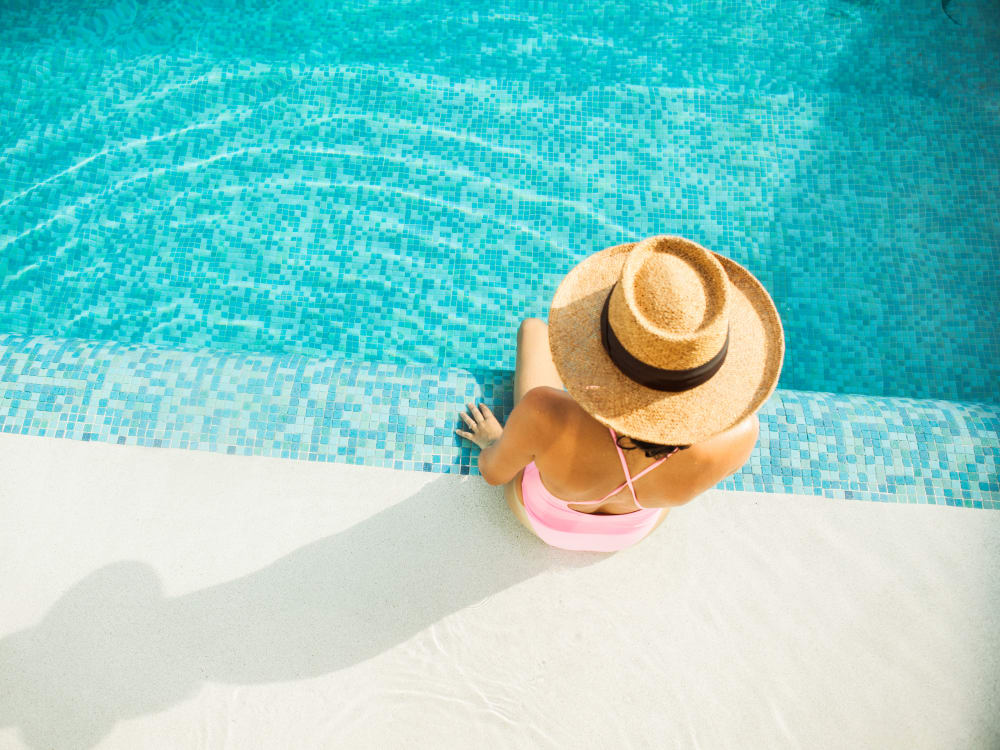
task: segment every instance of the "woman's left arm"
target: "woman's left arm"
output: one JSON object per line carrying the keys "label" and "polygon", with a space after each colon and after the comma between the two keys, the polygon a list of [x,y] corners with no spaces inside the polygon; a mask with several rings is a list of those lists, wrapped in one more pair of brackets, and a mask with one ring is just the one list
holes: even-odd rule
{"label": "woman's left arm", "polygon": [[469,414],[461,413],[469,431],[456,430],[457,434],[477,444],[482,450],[479,457],[479,470],[485,482],[494,486],[505,484],[515,478],[519,471],[533,460],[540,447],[546,445],[549,437],[549,405],[543,393],[533,390],[527,392],[511,413],[505,426],[501,426],[487,406],[468,404]]}

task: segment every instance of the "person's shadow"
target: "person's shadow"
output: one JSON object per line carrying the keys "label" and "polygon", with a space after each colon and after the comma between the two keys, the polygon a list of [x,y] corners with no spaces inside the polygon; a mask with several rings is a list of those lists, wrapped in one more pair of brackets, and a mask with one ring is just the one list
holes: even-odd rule
{"label": "person's shadow", "polygon": [[246,684],[314,677],[358,663],[391,648],[445,616],[554,566],[582,567],[605,558],[603,553],[573,553],[549,547],[520,527],[496,490],[470,493],[471,478],[461,484],[441,478],[429,484],[417,494],[344,531],[302,547],[262,569],[232,581],[173,598],[164,598],[158,573],[142,561],[121,561],[98,569],[75,584],[37,625],[0,639],[0,726],[18,725],[26,742],[35,748],[88,749],[110,732],[116,721],[161,710],[194,694],[202,681]]}

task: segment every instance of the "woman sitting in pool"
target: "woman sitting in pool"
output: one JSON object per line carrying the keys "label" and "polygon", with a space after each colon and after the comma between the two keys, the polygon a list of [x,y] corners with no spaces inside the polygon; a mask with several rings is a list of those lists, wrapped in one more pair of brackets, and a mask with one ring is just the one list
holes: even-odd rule
{"label": "woman sitting in pool", "polygon": [[744,267],[681,237],[659,236],[597,252],[572,269],[557,289],[549,313],[549,325],[533,317],[522,322],[518,334],[513,410],[502,427],[486,405],[470,405],[461,415],[468,429],[455,432],[480,446],[479,473],[491,485],[505,484],[506,501],[521,523],[548,544],[569,550],[616,551],[641,541],[666,518],[668,508],[684,504],[738,470],[748,459],[758,439],[757,411],[776,387],[784,355],[783,329],[773,301],[758,280]]}

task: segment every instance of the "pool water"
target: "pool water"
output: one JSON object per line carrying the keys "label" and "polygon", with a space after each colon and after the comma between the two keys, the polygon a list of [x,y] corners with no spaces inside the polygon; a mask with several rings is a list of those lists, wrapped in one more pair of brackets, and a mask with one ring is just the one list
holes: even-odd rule
{"label": "pool water", "polygon": [[270,2],[250,10],[233,2],[20,2],[4,3],[0,28],[0,332],[188,349],[302,355],[487,370],[512,369],[516,326],[523,316],[544,316],[559,279],[580,259],[601,248],[659,233],[681,233],[747,266],[772,293],[785,327],[787,351],[779,389],[995,402],[1000,373],[1000,337],[995,326],[1000,279],[1000,6],[992,0],[931,1],[828,0],[794,5],[771,3],[506,3]]}

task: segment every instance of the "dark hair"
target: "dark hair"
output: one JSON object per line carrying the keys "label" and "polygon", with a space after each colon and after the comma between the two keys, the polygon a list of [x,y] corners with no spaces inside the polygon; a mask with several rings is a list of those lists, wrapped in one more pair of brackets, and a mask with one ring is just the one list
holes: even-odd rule
{"label": "dark hair", "polygon": [[[623,435],[619,435],[616,440],[617,445],[624,450],[630,450],[638,448],[643,450],[646,456],[650,458],[654,458],[671,453],[676,449],[681,450],[689,448],[689,445],[674,446],[672,445],[662,445],[640,440]],[[627,437],[632,444],[627,446],[621,444],[621,439]]]}

